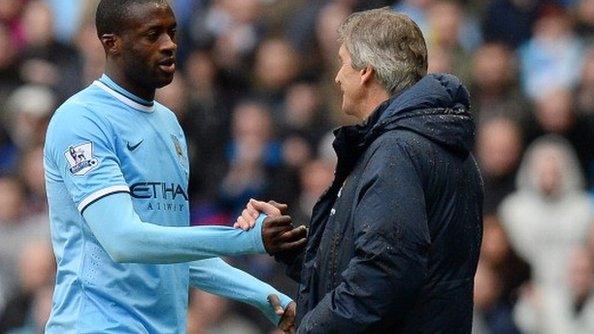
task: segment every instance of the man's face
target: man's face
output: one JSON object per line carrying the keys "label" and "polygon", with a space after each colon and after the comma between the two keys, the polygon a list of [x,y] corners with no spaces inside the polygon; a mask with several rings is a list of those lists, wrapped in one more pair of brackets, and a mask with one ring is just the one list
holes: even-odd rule
{"label": "man's face", "polygon": [[146,89],[154,89],[162,87],[172,82],[176,67],[175,55],[177,50],[176,33],[176,20],[170,7],[164,3],[148,3],[135,5],[130,10],[131,14],[126,28],[120,37],[122,41],[120,64],[128,79]]}
{"label": "man's face", "polygon": [[341,66],[335,78],[335,82],[339,85],[343,95],[342,102],[342,111],[349,115],[358,116],[359,112],[359,108],[362,98],[362,83],[360,71],[353,68],[351,61],[351,57],[343,43],[339,50],[339,57]]}

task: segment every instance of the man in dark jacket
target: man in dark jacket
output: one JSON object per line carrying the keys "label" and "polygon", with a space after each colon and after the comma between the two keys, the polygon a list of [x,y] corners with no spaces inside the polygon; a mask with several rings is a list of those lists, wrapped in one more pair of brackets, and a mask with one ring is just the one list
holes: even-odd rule
{"label": "man in dark jacket", "polygon": [[[406,16],[384,9],[353,13],[340,28],[342,43],[339,54],[343,64],[335,79],[343,92],[343,111],[362,119],[362,125],[343,127],[337,130],[334,145],[338,158],[334,182],[313,208],[306,250],[298,254],[275,254],[289,266],[289,274],[300,283],[297,316],[297,333],[471,333],[473,301],[473,280],[479,255],[482,231],[482,182],[476,162],[471,153],[475,134],[468,93],[456,77],[444,74],[427,74],[427,54],[424,39],[417,25]],[[273,205],[252,201],[238,225],[245,224],[256,210],[275,215],[281,214]]]}

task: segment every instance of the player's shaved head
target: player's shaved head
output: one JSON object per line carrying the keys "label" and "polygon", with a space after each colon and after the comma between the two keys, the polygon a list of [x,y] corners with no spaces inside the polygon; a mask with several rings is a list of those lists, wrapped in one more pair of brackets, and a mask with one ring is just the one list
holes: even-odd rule
{"label": "player's shaved head", "polygon": [[167,0],[101,0],[96,11],[96,27],[98,36],[100,37],[105,34],[117,34],[125,30],[128,22],[128,19],[132,13],[130,10],[133,6],[141,4],[163,4],[168,5]]}

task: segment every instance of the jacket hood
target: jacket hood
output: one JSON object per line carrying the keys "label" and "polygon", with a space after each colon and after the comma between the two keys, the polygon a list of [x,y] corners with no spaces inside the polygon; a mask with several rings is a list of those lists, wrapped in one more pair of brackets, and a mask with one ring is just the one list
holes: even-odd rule
{"label": "jacket hood", "polygon": [[367,140],[371,140],[384,132],[395,129],[407,129],[417,133],[451,150],[461,153],[466,154],[473,148],[475,135],[475,127],[473,118],[470,112],[470,98],[467,90],[456,76],[448,74],[429,74],[415,84],[401,93],[394,96],[380,105],[363,126],[370,130],[365,136]]}
{"label": "jacket hood", "polygon": [[429,74],[411,87],[383,102],[370,116],[363,124],[358,125],[341,127],[334,132],[336,138],[333,145],[339,159],[336,173],[348,173],[360,155],[377,137],[386,132],[397,129],[407,129],[423,136],[454,153],[465,156],[470,152],[474,145],[475,131],[474,121],[469,111],[470,107],[469,94],[467,90],[455,76],[447,74]]}

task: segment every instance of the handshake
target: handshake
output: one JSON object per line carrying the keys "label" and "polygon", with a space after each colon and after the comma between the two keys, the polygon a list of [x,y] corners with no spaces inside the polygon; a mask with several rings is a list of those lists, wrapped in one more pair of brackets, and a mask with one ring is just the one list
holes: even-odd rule
{"label": "handshake", "polygon": [[[287,204],[280,204],[273,201],[264,202],[251,199],[235,222],[234,227],[247,231],[253,228],[259,215],[264,212],[267,216],[262,225],[262,239],[266,252],[274,256],[282,261],[291,260],[304,250],[307,240],[307,228],[304,226],[294,227],[292,223],[292,218],[286,214],[287,208]],[[267,298],[270,304],[281,318],[280,322],[278,326],[285,333],[294,333],[295,329],[294,325],[296,312],[296,304],[292,301],[285,310],[281,305],[277,295],[272,294]]]}
{"label": "handshake", "polygon": [[286,215],[287,205],[274,202],[275,201],[264,202],[251,199],[242,213],[237,219],[234,225],[235,228],[240,228],[246,231],[254,227],[258,217],[262,212],[268,216],[264,221],[262,227],[262,240],[267,253],[274,256],[283,256],[303,250],[306,244],[307,238],[307,228],[304,226],[294,227],[290,216]]}

